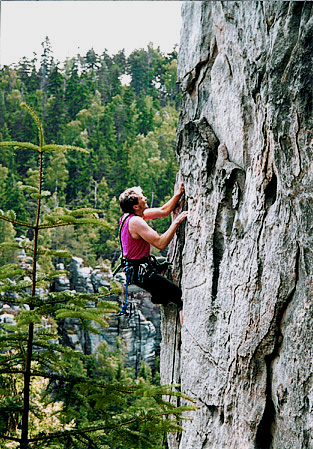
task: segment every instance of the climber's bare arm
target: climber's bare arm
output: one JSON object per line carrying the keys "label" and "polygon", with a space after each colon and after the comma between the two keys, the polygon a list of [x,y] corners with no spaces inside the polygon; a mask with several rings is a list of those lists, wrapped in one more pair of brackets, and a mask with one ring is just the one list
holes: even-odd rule
{"label": "climber's bare arm", "polygon": [[175,208],[177,204],[184,192],[184,185],[182,182],[177,192],[175,193],[171,199],[162,206],[158,208],[149,208],[144,211],[144,219],[147,220],[164,217],[168,216]]}
{"label": "climber's bare arm", "polygon": [[177,229],[180,223],[186,218],[188,213],[184,211],[177,216],[173,221],[169,228],[160,236],[157,232],[150,227],[142,217],[136,216],[131,218],[129,224],[129,231],[131,235],[135,240],[141,238],[149,243],[157,249],[164,250],[168,245],[174,236]]}

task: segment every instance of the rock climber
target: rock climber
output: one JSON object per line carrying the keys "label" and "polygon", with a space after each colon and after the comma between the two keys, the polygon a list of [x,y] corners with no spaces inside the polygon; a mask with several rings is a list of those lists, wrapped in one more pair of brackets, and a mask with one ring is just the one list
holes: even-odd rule
{"label": "rock climber", "polygon": [[120,206],[124,214],[121,218],[120,223],[120,237],[122,249],[123,262],[124,266],[131,267],[132,273],[131,283],[135,284],[152,294],[152,302],[165,305],[171,302],[177,304],[181,325],[183,321],[182,310],[182,292],[180,288],[161,274],[164,269],[150,254],[150,244],[159,250],[164,250],[173,238],[180,224],[184,221],[187,216],[187,211],[182,212],[175,217],[167,230],[161,236],[147,224],[147,220],[159,218],[168,216],[176,207],[184,192],[184,185],[182,182],[180,187],[170,200],[160,207],[154,208],[149,208],[147,204],[147,199],[144,195],[142,190],[139,186],[130,188],[124,191],[119,198]]}

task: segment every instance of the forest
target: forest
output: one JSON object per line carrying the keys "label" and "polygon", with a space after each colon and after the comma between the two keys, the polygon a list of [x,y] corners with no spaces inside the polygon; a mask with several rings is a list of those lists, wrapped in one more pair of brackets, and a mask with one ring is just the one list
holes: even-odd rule
{"label": "forest", "polygon": [[[121,294],[120,286],[113,282],[109,289],[101,286],[96,294],[79,293],[72,290],[54,291],[51,287],[53,280],[67,271],[54,269],[57,262],[76,255],[82,257],[88,264],[114,263],[119,256],[118,225],[120,214],[118,196],[127,187],[140,184],[149,199],[150,205],[158,206],[172,195],[177,169],[175,149],[176,130],[180,95],[176,83],[177,51],[165,56],[151,44],[147,49],[134,50],[127,58],[123,50],[112,57],[105,52],[98,56],[92,49],[83,57],[78,55],[62,64],[55,61],[48,37],[43,44],[43,52],[40,61],[23,59],[13,67],[3,67],[0,72],[1,97],[0,131],[0,293],[3,306],[0,330],[0,448],[105,449],[159,449],[166,446],[166,433],[180,431],[183,411],[195,409],[180,402],[190,400],[173,386],[160,386],[158,368],[153,371],[143,363],[138,372],[124,366],[125,352],[123,342],[117,339],[115,352],[109,352],[107,344],[101,344],[93,354],[84,354],[60,343],[60,320],[73,319],[89,332],[100,333],[95,324],[107,328],[111,315],[120,309],[112,297]],[[28,257],[28,264],[19,264],[18,251],[23,251]],[[164,220],[157,229],[160,233],[167,224]],[[3,318],[9,309],[10,321]]]}
{"label": "forest", "polygon": [[[120,215],[118,196],[124,189],[133,185],[140,185],[148,198],[149,205],[158,206],[172,194],[177,170],[175,150],[176,128],[180,95],[176,82],[177,53],[175,49],[169,54],[165,55],[151,44],[145,49],[134,50],[127,58],[123,49],[112,56],[105,51],[99,56],[92,49],[84,56],[78,55],[61,63],[55,60],[48,36],[42,44],[43,51],[39,59],[35,54],[32,60],[24,58],[12,67],[4,66],[0,72],[0,141],[12,140],[36,143],[37,136],[31,118],[18,106],[23,101],[36,112],[42,121],[45,132],[45,141],[51,144],[75,145],[88,150],[88,154],[51,153],[44,160],[44,189],[52,193],[45,208],[64,207],[70,208],[91,207],[103,210],[102,218],[109,224],[106,228],[96,226],[86,229],[74,227],[45,234],[46,246],[55,249],[69,249],[73,255],[81,257],[91,265],[107,260],[114,264],[119,255],[118,235],[118,223]],[[0,210],[14,210],[19,220],[28,220],[33,213],[34,203],[27,198],[20,183],[34,184],[38,175],[38,162],[33,154],[2,149],[0,153]],[[14,230],[9,224],[1,222],[0,227],[0,243],[23,235],[23,229]],[[2,263],[11,262],[14,255],[12,251],[4,251],[0,257]],[[167,222],[166,218],[155,226],[159,233],[166,228]]]}

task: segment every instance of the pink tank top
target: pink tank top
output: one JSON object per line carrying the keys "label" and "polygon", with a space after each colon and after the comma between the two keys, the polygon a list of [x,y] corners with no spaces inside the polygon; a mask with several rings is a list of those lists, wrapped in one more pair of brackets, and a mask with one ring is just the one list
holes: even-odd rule
{"label": "pink tank top", "polygon": [[[123,256],[129,259],[140,259],[146,257],[150,255],[150,244],[141,238],[135,239],[130,235],[129,230],[129,220],[136,215],[132,214],[125,220],[122,228],[121,233],[122,248]],[[121,216],[120,223],[121,224],[125,216]]]}

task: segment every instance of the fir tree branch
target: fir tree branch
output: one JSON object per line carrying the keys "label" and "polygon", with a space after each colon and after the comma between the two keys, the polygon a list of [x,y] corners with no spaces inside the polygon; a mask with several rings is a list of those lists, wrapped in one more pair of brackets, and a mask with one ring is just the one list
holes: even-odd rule
{"label": "fir tree branch", "polygon": [[19,438],[8,436],[1,433],[0,434],[0,438],[7,440],[14,441],[20,443],[21,441],[21,439]]}
{"label": "fir tree branch", "polygon": [[42,151],[45,152],[54,152],[52,151],[60,152],[73,151],[89,154],[89,151],[80,147],[73,146],[67,145],[62,145],[48,144],[50,145],[45,145],[42,147]]}
{"label": "fir tree branch", "polygon": [[24,274],[24,270],[21,268],[20,268],[18,264],[8,264],[1,267],[0,268],[0,280],[4,280],[20,275]]}
{"label": "fir tree branch", "polygon": [[68,210],[66,211],[71,215],[75,216],[77,215],[94,214],[104,213],[104,211],[103,209],[85,208],[80,208],[82,209]]}
{"label": "fir tree branch", "polygon": [[55,250],[43,248],[43,249],[38,250],[37,253],[39,255],[51,256],[61,258],[71,258],[73,257],[71,253],[69,251],[65,250]]}
{"label": "fir tree branch", "polygon": [[53,224],[43,223],[38,226],[38,229],[51,229],[59,227],[69,226],[87,224],[93,224],[98,225],[104,227],[109,230],[111,230],[113,226],[111,226],[105,222],[99,219],[89,219],[83,218],[79,219],[73,218],[74,219],[70,222],[66,223],[57,223]]}
{"label": "fir tree branch", "polygon": [[12,147],[18,148],[29,149],[34,151],[39,152],[41,151],[39,146],[33,144],[28,142],[9,141],[1,141],[0,144],[0,148],[3,147],[14,146]]}
{"label": "fir tree branch", "polygon": [[18,369],[3,369],[5,370],[0,370],[0,373],[3,374],[20,374],[24,375],[25,373],[25,371]]}
{"label": "fir tree branch", "polygon": [[[105,221],[94,219],[85,219],[81,218],[81,219],[78,218],[73,220],[73,222],[69,223],[58,223],[52,224],[44,223],[38,226],[38,229],[48,229],[59,228],[63,226],[72,226],[86,224],[94,224],[105,227],[106,228],[111,230],[111,226],[104,222]],[[31,227],[34,228],[34,226]]]}
{"label": "fir tree branch", "polygon": [[[45,441],[49,440],[53,440],[63,438],[70,436],[84,436],[85,433],[113,430],[121,429],[121,428],[129,426],[130,424],[148,422],[152,419],[151,415],[142,415],[140,416],[136,415],[135,417],[118,423],[106,424],[90,426],[84,428],[54,432],[50,434],[41,434],[35,437],[27,439],[30,442]],[[173,414],[173,410],[169,410],[154,414],[153,417],[154,419],[159,418],[160,421],[167,417],[172,425],[175,423],[176,430],[183,430],[183,428],[177,424],[178,418],[174,419],[169,419],[168,417]],[[186,411],[186,406],[185,408],[181,411]],[[189,408],[194,410],[194,407]],[[177,413],[179,416],[180,414],[178,411]]]}
{"label": "fir tree branch", "polygon": [[19,220],[13,219],[11,219],[2,215],[0,215],[0,219],[4,220],[13,224],[25,227],[34,229],[35,227],[35,226],[29,223],[23,222]]}

